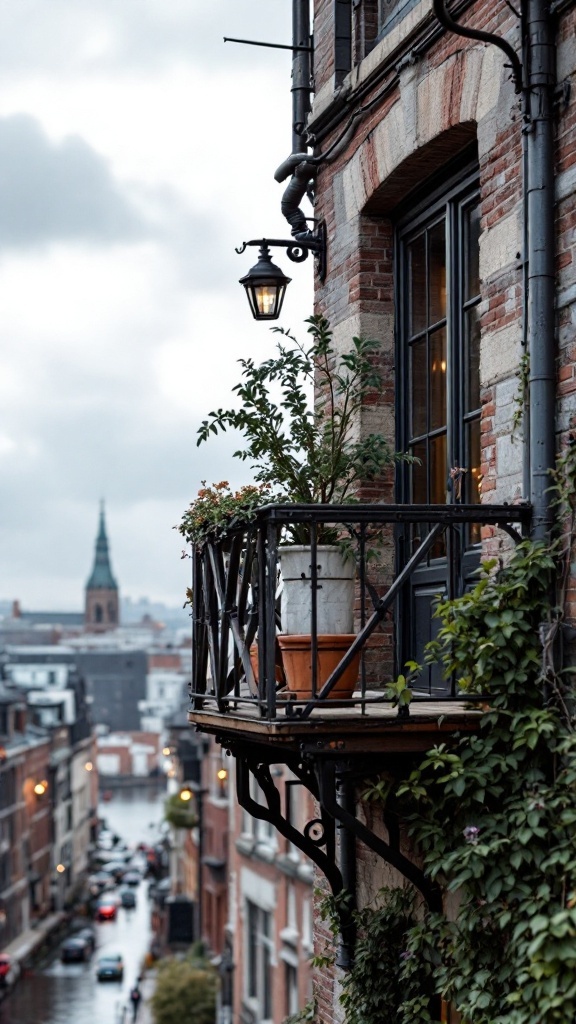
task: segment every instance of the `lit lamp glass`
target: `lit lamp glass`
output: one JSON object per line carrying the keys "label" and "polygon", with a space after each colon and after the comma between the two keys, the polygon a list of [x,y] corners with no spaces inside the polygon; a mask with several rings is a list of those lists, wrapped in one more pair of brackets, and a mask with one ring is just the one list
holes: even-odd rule
{"label": "lit lamp glass", "polygon": [[56,871],[60,874],[64,873],[66,869],[64,864],[60,863],[56,866]]}
{"label": "lit lamp glass", "polygon": [[263,241],[259,254],[259,260],[240,281],[246,291],[253,317],[257,320],[269,320],[278,319],[283,303],[287,285],[291,280],[272,261],[268,246]]}
{"label": "lit lamp glass", "polygon": [[189,801],[192,796],[192,791],[188,787],[184,787],[179,794],[181,800],[185,802]]}
{"label": "lit lamp glass", "polygon": [[48,787],[48,783],[44,780],[38,782],[34,787],[34,793],[38,796],[44,795]]}
{"label": "lit lamp glass", "polygon": [[227,780],[228,774],[227,770],[222,768],[217,773],[217,777],[220,782],[223,782]]}
{"label": "lit lamp glass", "polygon": [[93,764],[91,761],[87,761],[84,766],[86,771],[89,772],[93,770]]}

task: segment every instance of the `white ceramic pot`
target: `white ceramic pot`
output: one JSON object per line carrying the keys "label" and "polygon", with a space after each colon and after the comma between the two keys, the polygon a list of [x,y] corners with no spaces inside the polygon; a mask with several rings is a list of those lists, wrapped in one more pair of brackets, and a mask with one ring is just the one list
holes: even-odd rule
{"label": "white ceramic pot", "polygon": [[[317,545],[317,634],[351,634],[353,630],[353,618],[355,583],[355,564],[353,559],[344,559],[340,547],[332,545]],[[309,546],[295,545],[279,547],[282,588],[281,595],[281,611],[282,633],[299,635],[310,634],[312,630],[311,550]]]}

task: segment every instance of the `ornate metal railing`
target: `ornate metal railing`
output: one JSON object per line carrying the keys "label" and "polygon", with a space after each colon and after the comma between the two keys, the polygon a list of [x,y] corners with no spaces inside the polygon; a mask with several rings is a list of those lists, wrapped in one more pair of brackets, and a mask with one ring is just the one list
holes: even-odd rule
{"label": "ornate metal railing", "polygon": [[[367,708],[371,704],[390,700],[383,691],[405,659],[416,654],[402,648],[402,621],[410,617],[413,588],[420,572],[431,573],[439,593],[451,598],[460,595],[473,579],[484,546],[494,547],[498,536],[519,542],[530,521],[530,508],[526,505],[510,506],[481,505],[409,506],[358,504],[350,505],[271,505],[261,510],[250,524],[237,524],[224,539],[193,549],[193,645],[192,710],[212,710],[232,716],[256,709],[259,717],[275,721],[307,718],[330,700],[330,706]],[[309,637],[308,659],[310,694],[289,692],[283,677],[278,648],[281,639],[282,546],[292,534],[309,537],[310,557],[304,586],[309,588],[309,628],[301,631]],[[354,627],[335,666],[323,677],[319,662],[319,614],[324,601],[324,581],[319,570],[319,546],[328,531],[337,534],[339,547],[355,566]],[[454,681],[448,680],[443,689],[415,688],[414,699],[463,700]],[[339,681],[358,662],[357,684],[352,695],[334,702]]]}

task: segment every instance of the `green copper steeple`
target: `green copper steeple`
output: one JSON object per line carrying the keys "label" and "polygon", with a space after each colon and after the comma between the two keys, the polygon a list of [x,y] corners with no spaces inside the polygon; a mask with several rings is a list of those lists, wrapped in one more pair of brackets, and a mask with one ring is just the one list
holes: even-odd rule
{"label": "green copper steeple", "polygon": [[99,529],[96,541],[94,565],[89,579],[86,586],[86,590],[100,589],[117,590],[118,587],[111,570],[109,555],[108,542],[105,525],[104,502],[102,502],[100,512]]}

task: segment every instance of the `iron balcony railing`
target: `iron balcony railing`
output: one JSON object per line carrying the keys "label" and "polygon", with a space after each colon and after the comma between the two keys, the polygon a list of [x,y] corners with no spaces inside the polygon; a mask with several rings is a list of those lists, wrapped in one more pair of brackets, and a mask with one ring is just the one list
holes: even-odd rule
{"label": "iron balcony railing", "polygon": [[[388,505],[380,504],[312,505],[268,505],[248,524],[237,523],[223,539],[192,548],[193,636],[192,711],[212,711],[231,716],[250,714],[274,722],[308,718],[329,706],[352,707],[365,711],[370,704],[391,702],[383,690],[408,658],[417,660],[422,651],[409,650],[417,608],[418,586],[453,599],[472,584],[485,546],[499,537],[518,543],[530,523],[529,505]],[[282,547],[293,533],[309,540],[309,628],[301,631],[309,636],[309,695],[288,692],[277,652],[283,632],[280,597],[283,586],[281,569]],[[328,531],[337,537],[337,544],[354,565],[354,628],[334,668],[323,678],[319,666],[318,621],[326,585],[319,572],[319,548]],[[443,681],[441,686],[423,683],[414,688],[414,700],[463,700],[454,680]],[[337,683],[357,660],[359,664],[357,684],[352,696],[334,701]]]}

